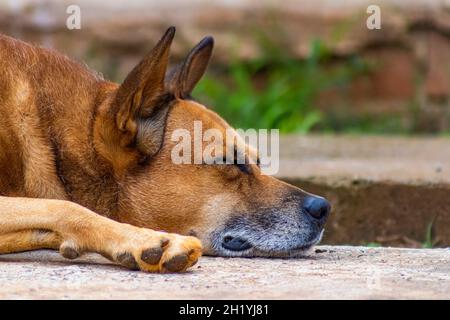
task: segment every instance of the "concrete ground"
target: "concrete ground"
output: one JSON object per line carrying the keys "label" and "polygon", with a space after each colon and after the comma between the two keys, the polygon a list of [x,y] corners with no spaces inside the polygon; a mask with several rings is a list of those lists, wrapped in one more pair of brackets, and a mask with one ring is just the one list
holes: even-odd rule
{"label": "concrete ground", "polygon": [[415,249],[375,248],[340,246],[319,246],[308,257],[299,259],[257,259],[219,258],[203,257],[192,270],[184,274],[148,274],[137,271],[129,271],[111,264],[106,260],[94,254],[75,261],[66,260],[53,251],[38,251],[0,256],[0,299],[7,299],[378,299],[450,299],[450,249]]}
{"label": "concrete ground", "polygon": [[[111,264],[99,256],[88,256],[80,260],[68,261],[51,251],[42,251],[0,256],[0,298],[53,299],[257,299],[390,299],[423,298],[450,299],[450,249],[404,249],[337,246],[321,246],[307,258],[287,260],[279,259],[229,259],[204,257],[190,272],[183,274],[160,275],[129,271]],[[450,241],[450,138],[326,137],[303,137],[284,137],[281,142],[281,160],[279,177],[315,193],[326,196],[333,204],[333,211],[327,224],[324,241],[335,244],[377,242],[386,245],[390,244],[423,246],[428,223],[433,222],[432,242],[437,246],[449,247]]]}

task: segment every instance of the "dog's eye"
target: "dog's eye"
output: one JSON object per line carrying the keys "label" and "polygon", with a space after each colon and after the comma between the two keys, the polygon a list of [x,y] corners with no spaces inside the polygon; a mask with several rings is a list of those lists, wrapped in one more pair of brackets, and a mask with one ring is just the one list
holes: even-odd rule
{"label": "dog's eye", "polygon": [[[244,163],[245,164],[238,163],[238,161],[237,157],[235,157],[232,164],[238,168],[241,172],[248,174],[252,173],[251,172],[250,166]],[[223,163],[228,165],[226,157],[223,158]]]}
{"label": "dog's eye", "polygon": [[250,174],[251,171],[250,166],[249,166],[246,164],[235,164],[241,172],[248,174]]}

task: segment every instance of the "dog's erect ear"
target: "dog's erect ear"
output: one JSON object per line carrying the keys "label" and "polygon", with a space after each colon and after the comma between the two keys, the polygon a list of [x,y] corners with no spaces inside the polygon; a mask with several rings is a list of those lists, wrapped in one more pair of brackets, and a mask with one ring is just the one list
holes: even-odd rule
{"label": "dog's erect ear", "polygon": [[166,79],[169,89],[176,97],[185,98],[189,96],[194,88],[205,72],[211,57],[214,44],[214,41],[212,37],[206,37],[201,41],[192,49],[183,63],[170,72]]}
{"label": "dog's erect ear", "polygon": [[135,117],[140,116],[148,116],[151,114],[155,104],[164,92],[164,81],[169,59],[170,46],[172,42],[175,32],[175,27],[170,27],[154,48],[147,54],[135,68],[131,71],[117,91],[116,99],[116,103],[119,107],[116,119],[118,128],[123,131],[127,130],[127,123]]}
{"label": "dog's erect ear", "polygon": [[161,144],[167,110],[161,110],[163,105],[162,100],[167,91],[165,87],[165,77],[168,65],[170,46],[174,37],[175,31],[175,27],[170,27],[156,45],[128,75],[118,89],[113,105],[113,110],[117,127],[124,135],[124,139],[122,139],[124,145],[136,143],[140,151],[148,155],[158,150]]}

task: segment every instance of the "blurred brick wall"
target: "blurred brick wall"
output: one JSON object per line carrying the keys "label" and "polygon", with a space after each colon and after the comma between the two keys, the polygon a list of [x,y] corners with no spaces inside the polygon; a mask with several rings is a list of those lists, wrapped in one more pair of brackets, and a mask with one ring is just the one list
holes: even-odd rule
{"label": "blurred brick wall", "polygon": [[[294,58],[303,58],[308,54],[311,40],[319,37],[331,48],[337,62],[342,58],[356,53],[375,65],[370,75],[361,78],[343,89],[324,93],[319,104],[324,111],[331,111],[345,105],[345,113],[396,114],[405,115],[406,121],[410,121],[412,109],[419,118],[418,125],[429,131],[450,128],[450,0],[376,1],[355,0],[347,1],[330,0],[286,1],[259,1],[255,0],[239,1],[198,1],[151,1],[137,0],[115,1],[84,0],[78,1],[0,0],[0,32],[43,45],[57,48],[69,55],[85,61],[93,68],[102,71],[109,77],[120,80],[145,52],[149,50],[167,26],[176,25],[178,29],[173,49],[174,59],[178,59],[205,34],[212,34],[217,41],[213,65],[226,64],[235,53],[242,59],[250,59],[261,53],[255,34],[260,31],[273,38],[278,38],[283,35],[283,45]],[[82,14],[82,30],[69,30],[65,27],[66,9],[69,4],[79,4]],[[366,25],[368,4],[378,4],[381,8],[382,30],[367,30]]]}

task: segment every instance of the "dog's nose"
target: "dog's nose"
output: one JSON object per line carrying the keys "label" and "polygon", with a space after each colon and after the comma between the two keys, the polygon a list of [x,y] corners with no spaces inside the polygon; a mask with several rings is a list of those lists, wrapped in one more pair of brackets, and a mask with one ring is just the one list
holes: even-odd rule
{"label": "dog's nose", "polygon": [[324,221],[326,219],[330,212],[331,208],[330,203],[325,199],[321,197],[309,196],[304,200],[303,205],[303,210],[312,217],[320,221]]}

